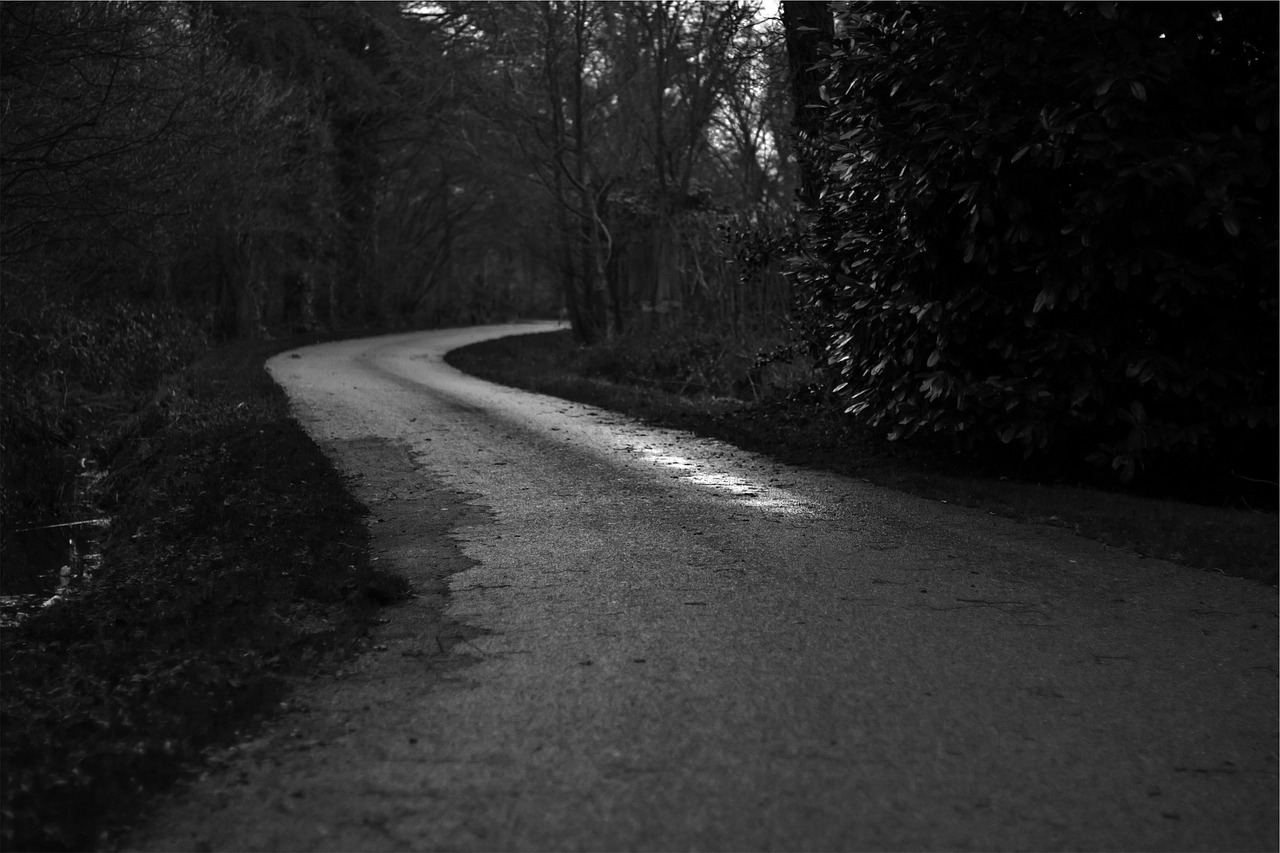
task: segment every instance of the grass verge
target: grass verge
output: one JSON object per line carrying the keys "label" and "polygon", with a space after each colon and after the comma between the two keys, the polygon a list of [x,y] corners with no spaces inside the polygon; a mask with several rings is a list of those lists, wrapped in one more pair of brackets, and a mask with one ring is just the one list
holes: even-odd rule
{"label": "grass verge", "polygon": [[291,680],[336,664],[357,651],[378,606],[409,594],[406,581],[370,569],[363,509],[350,495],[324,454],[289,416],[286,397],[262,366],[273,353],[319,340],[314,337],[259,343],[241,342],[218,349],[169,382],[119,451],[105,485],[112,525],[101,570],[84,586],[4,634],[0,657],[0,840],[5,850],[81,850],[113,847],[153,793],[173,782],[210,746],[225,742],[274,713]]}
{"label": "grass verge", "polygon": [[1279,535],[1276,512],[1211,506],[1139,496],[1076,485],[1037,482],[983,468],[962,460],[906,451],[860,434],[818,395],[795,395],[752,403],[732,399],[681,395],[655,387],[609,381],[589,374],[588,360],[567,331],[503,338],[450,352],[446,360],[458,368],[488,380],[606,408],[664,426],[685,429],[772,456],[782,461],[862,477],[876,484],[932,499],[978,508],[1020,521],[1065,527],[1080,535],[1146,556],[1276,584]]}

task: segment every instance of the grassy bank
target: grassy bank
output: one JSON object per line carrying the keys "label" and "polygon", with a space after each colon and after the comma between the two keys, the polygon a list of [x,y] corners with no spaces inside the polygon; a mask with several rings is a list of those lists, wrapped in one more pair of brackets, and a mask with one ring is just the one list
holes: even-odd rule
{"label": "grassy bank", "polygon": [[312,340],[225,345],[167,382],[120,447],[102,491],[112,522],[101,569],[65,599],[42,609],[19,627],[5,629],[0,657],[0,810],[4,850],[79,850],[110,847],[154,792],[173,782],[210,745],[222,743],[274,713],[291,680],[333,666],[356,651],[378,605],[408,593],[404,582],[370,570],[362,507],[351,498],[325,456],[289,417],[286,398],[262,367],[265,357]]}
{"label": "grassy bank", "polygon": [[1013,468],[978,464],[962,458],[908,452],[861,434],[816,393],[775,396],[757,402],[675,393],[651,383],[603,378],[597,368],[601,359],[576,347],[567,331],[509,338],[478,344],[451,353],[446,360],[460,369],[496,382],[608,408],[661,425],[691,430],[793,463],[866,478],[874,483],[932,499],[974,507],[1022,521],[1064,527],[1084,536],[1143,555],[1274,584],[1277,578],[1278,534],[1276,513],[1238,505],[1222,506],[1125,494],[1071,482],[1039,481]]}

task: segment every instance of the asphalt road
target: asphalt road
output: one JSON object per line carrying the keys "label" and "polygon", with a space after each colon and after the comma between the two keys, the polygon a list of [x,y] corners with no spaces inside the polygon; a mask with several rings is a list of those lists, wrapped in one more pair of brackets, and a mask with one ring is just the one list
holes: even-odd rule
{"label": "asphalt road", "polygon": [[679,849],[1084,850],[1277,850],[1277,609],[1274,589],[1123,553],[1055,529],[1029,525],[877,488],[856,479],[790,468],[718,443],[643,425],[594,408],[487,384],[443,364],[444,351],[483,338],[547,327],[513,326],[418,333],[316,346],[276,357],[268,366],[294,402],[299,419],[336,462],[369,508],[377,558],[412,577],[421,596],[389,610],[370,650],[337,679],[304,685],[289,714],[263,735],[219,757],[215,771],[171,800],[132,840],[136,849],[333,850]]}

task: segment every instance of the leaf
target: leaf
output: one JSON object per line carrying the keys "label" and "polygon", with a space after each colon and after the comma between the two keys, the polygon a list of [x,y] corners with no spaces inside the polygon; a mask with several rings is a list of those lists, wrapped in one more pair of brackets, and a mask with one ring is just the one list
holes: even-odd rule
{"label": "leaf", "polygon": [[1233,237],[1238,237],[1241,232],[1241,226],[1238,218],[1236,214],[1233,210],[1226,210],[1222,216],[1222,223],[1224,228],[1229,235]]}
{"label": "leaf", "polygon": [[1131,92],[1137,100],[1145,102],[1147,98],[1147,95],[1145,87],[1141,82],[1135,81],[1130,81],[1129,86]]}

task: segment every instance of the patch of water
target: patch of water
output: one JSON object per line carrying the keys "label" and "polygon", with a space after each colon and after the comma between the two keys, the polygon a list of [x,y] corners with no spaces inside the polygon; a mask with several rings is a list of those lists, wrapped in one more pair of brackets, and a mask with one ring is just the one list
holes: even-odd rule
{"label": "patch of water", "polygon": [[721,470],[711,462],[675,454],[650,445],[636,445],[626,448],[638,453],[645,462],[671,469],[676,479],[733,497],[739,503],[761,509],[786,515],[813,515],[814,508],[801,497],[785,489]]}

